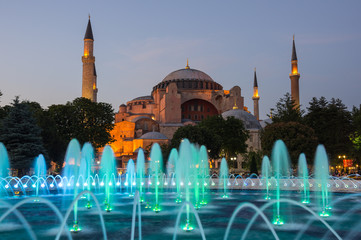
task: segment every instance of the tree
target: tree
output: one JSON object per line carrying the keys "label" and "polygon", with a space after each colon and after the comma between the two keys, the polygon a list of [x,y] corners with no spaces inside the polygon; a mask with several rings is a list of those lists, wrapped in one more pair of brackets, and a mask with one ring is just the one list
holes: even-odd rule
{"label": "tree", "polygon": [[43,109],[40,104],[36,102],[24,101],[23,103],[28,105],[36,120],[38,126],[42,128],[42,133],[41,133],[44,145],[48,153],[47,164],[49,166],[50,161],[56,162],[61,166],[64,159],[67,146],[68,140],[61,136],[63,135],[58,134],[56,125],[54,120],[50,116],[49,111]]}
{"label": "tree", "polygon": [[40,154],[47,155],[46,151],[43,145],[41,134],[41,128],[36,123],[36,121],[31,112],[28,105],[20,102],[18,97],[16,97],[12,105],[12,107],[8,115],[3,120],[3,124],[0,133],[0,141],[4,143],[8,151],[12,168],[19,169],[23,175],[32,165],[35,158]]}
{"label": "tree", "polygon": [[288,149],[293,167],[297,167],[298,158],[301,153],[305,153],[305,154],[308,159],[308,163],[312,163],[313,159],[313,156],[317,146],[317,138],[313,129],[307,126],[297,122],[282,122],[278,123],[273,123],[265,127],[261,135],[261,143],[264,154],[270,156],[274,143],[279,139],[283,140]]}
{"label": "tree", "polygon": [[221,138],[208,128],[202,127],[199,125],[196,126],[188,125],[183,127],[178,128],[173,137],[171,141],[170,149],[175,148],[179,148],[180,142],[181,144],[182,139],[186,138],[192,143],[196,143],[200,145],[204,145],[209,151],[209,157],[212,158],[218,158],[221,148]]}
{"label": "tree", "polygon": [[263,155],[262,151],[258,150],[259,151],[250,151],[246,153],[242,154],[243,160],[245,165],[244,167],[249,170],[251,174],[255,172],[258,176],[258,171],[262,165],[262,159]]}
{"label": "tree", "polygon": [[226,119],[219,115],[210,117],[202,121],[198,126],[209,129],[214,132],[214,134],[218,135],[221,141],[221,151],[219,155],[226,158],[228,161],[231,156],[234,156],[246,152],[247,148],[246,142],[249,137],[248,132],[245,128],[242,121],[233,117],[229,117]]}
{"label": "tree", "polygon": [[250,172],[251,174],[255,174],[258,175],[258,172],[257,163],[254,155],[251,159],[250,168]]}
{"label": "tree", "polygon": [[284,97],[279,100],[276,105],[276,109],[274,113],[272,115],[272,122],[276,123],[279,122],[298,122],[302,123],[304,111],[300,109],[300,107],[296,105],[295,101],[294,101],[289,93],[286,93]]}
{"label": "tree", "polygon": [[338,155],[349,155],[352,145],[351,141],[349,137],[352,132],[352,128],[351,113],[347,111],[347,107],[343,104],[341,100],[332,98],[329,103],[324,97],[319,98],[321,99],[313,98],[309,104],[308,111],[305,117],[305,124],[310,127],[313,128],[318,139],[319,143],[324,145],[331,160],[336,160]]}
{"label": "tree", "polygon": [[361,164],[361,103],[359,108],[358,108],[354,106],[352,112],[352,117],[353,133],[350,134],[350,138],[353,147],[351,153],[352,156],[360,166]]}
{"label": "tree", "polygon": [[55,122],[57,132],[68,142],[73,138],[75,138],[82,144],[89,142],[96,148],[100,148],[114,140],[110,134],[110,132],[114,126],[114,111],[110,104],[93,102],[85,98],[76,98],[73,102],[69,102],[65,105],[53,105],[49,107],[49,115]]}
{"label": "tree", "polygon": [[[1,120],[2,119],[7,115],[5,108],[0,107],[0,122]],[[3,95],[1,91],[0,92],[0,97]],[[1,123],[0,125],[1,127]]]}

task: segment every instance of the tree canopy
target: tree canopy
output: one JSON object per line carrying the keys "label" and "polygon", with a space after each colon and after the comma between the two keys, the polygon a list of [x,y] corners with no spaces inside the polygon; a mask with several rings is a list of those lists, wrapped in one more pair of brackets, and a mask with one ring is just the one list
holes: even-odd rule
{"label": "tree canopy", "polygon": [[35,158],[40,154],[43,154],[47,159],[47,153],[44,147],[41,134],[42,130],[37,124],[28,104],[20,102],[18,97],[16,97],[13,103],[9,113],[2,121],[2,126],[0,130],[0,142],[3,142],[7,149],[9,154],[11,167],[16,169],[20,169],[23,175],[30,168],[31,168]]}
{"label": "tree canopy", "polygon": [[283,140],[288,149],[290,156],[292,164],[295,167],[297,164],[299,155],[304,152],[310,164],[313,160],[313,156],[317,146],[317,138],[313,129],[307,126],[297,122],[280,122],[271,124],[265,127],[261,135],[262,148],[265,154],[266,155],[270,156],[274,144],[278,139]]}
{"label": "tree canopy", "polygon": [[283,98],[282,98],[277,102],[275,112],[273,112],[272,116],[272,120],[274,123],[281,122],[302,122],[303,118],[304,111],[300,109],[300,107],[296,105],[295,101],[294,101],[289,93],[286,93]]}
{"label": "tree canopy", "polygon": [[182,139],[187,138],[190,142],[195,143],[206,146],[209,151],[209,157],[212,158],[218,158],[220,150],[221,150],[221,138],[208,128],[202,127],[198,125],[194,126],[190,125],[188,125],[178,129],[173,136],[172,140],[171,141],[171,148],[178,148],[182,140]]}
{"label": "tree canopy", "polygon": [[73,102],[69,102],[65,105],[53,105],[48,108],[49,115],[55,122],[57,132],[67,141],[69,141],[73,138],[75,138],[82,144],[89,142],[96,148],[102,147],[113,140],[113,139],[110,133],[114,126],[114,111],[110,104],[104,103],[97,103],[85,98],[76,98]]}
{"label": "tree canopy", "polygon": [[314,129],[316,135],[319,143],[324,145],[331,159],[337,159],[337,156],[341,154],[344,155],[351,151],[350,150],[352,145],[351,141],[349,137],[352,132],[352,128],[351,113],[347,111],[347,107],[343,104],[341,100],[332,98],[329,102],[324,97],[318,98],[320,99],[314,98],[311,100],[307,109],[308,111],[304,118],[305,124]]}
{"label": "tree canopy", "polygon": [[242,121],[233,117],[229,117],[226,119],[219,115],[210,117],[202,121],[199,125],[202,127],[210,129],[217,135],[221,138],[221,152],[218,154],[222,157],[225,157],[228,161],[230,157],[246,152],[247,146],[246,142],[249,137],[248,132],[245,128]]}
{"label": "tree canopy", "polygon": [[210,158],[226,157],[227,159],[240,153],[244,153],[247,148],[246,140],[248,139],[248,131],[245,129],[242,121],[232,117],[225,119],[221,116],[216,116],[210,117],[204,120],[195,126],[190,126],[190,125],[179,128],[174,135],[171,144],[172,147],[178,147],[182,138],[188,138],[192,142],[197,143],[201,145],[205,145],[210,152],[209,153]]}

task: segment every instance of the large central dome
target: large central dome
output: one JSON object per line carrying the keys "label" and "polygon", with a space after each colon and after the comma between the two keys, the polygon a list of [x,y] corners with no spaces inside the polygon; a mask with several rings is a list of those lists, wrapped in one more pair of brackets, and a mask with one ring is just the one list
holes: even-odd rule
{"label": "large central dome", "polygon": [[188,68],[176,70],[177,71],[172,72],[165,77],[162,82],[176,80],[198,80],[213,81],[213,79],[208,75],[200,70],[192,69],[188,67]]}
{"label": "large central dome", "polygon": [[189,90],[221,90],[224,88],[220,84],[216,83],[209,75],[199,70],[193,69],[190,68],[187,61],[187,66],[183,69],[176,70],[167,75],[160,83],[153,87],[153,91],[160,89],[166,89],[170,83],[176,83],[178,89]]}

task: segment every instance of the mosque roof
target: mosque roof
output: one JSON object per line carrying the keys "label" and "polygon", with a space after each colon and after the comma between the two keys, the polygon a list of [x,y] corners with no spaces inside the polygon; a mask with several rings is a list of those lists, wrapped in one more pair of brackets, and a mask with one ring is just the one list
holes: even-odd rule
{"label": "mosque roof", "polygon": [[187,68],[187,67],[184,69],[180,69],[172,72],[165,77],[162,82],[178,80],[200,80],[213,81],[213,79],[207,74],[199,70],[195,69]]}
{"label": "mosque roof", "polygon": [[222,117],[224,118],[233,117],[237,119],[242,120],[246,129],[260,129],[262,128],[259,122],[255,116],[253,115],[252,114],[240,109],[233,109],[222,113]]}
{"label": "mosque roof", "polygon": [[140,139],[162,139],[167,140],[168,138],[164,135],[162,133],[156,132],[149,132],[145,134],[140,137]]}

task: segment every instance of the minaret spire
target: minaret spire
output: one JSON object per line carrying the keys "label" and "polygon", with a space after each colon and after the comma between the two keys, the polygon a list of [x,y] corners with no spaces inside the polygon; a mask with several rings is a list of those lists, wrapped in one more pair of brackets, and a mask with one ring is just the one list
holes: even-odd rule
{"label": "minaret spire", "polygon": [[97,100],[97,91],[98,93],[97,84],[97,78],[95,64],[95,58],[93,54],[94,39],[90,20],[90,13],[87,27],[86,32],[84,38],[84,54],[82,58],[83,66],[82,89],[82,97],[88,98],[89,99],[94,102],[98,101]]}
{"label": "minaret spire", "polygon": [[259,100],[260,98],[258,92],[258,85],[256,72],[256,68],[254,68],[254,77],[253,92],[253,96],[252,98],[254,102],[254,115],[257,119],[258,121],[259,119]]}
{"label": "minaret spire", "polygon": [[85,41],[87,39],[94,40],[93,35],[91,24],[90,18],[90,14],[89,13],[89,18],[87,27],[86,32],[84,38]]}
{"label": "minaret spire", "polygon": [[291,74],[289,75],[291,82],[291,96],[294,101],[295,101],[296,105],[296,107],[299,107],[300,103],[299,96],[299,81],[300,75],[298,71],[298,61],[296,52],[295,41],[295,36],[293,35],[292,55],[291,60]]}

